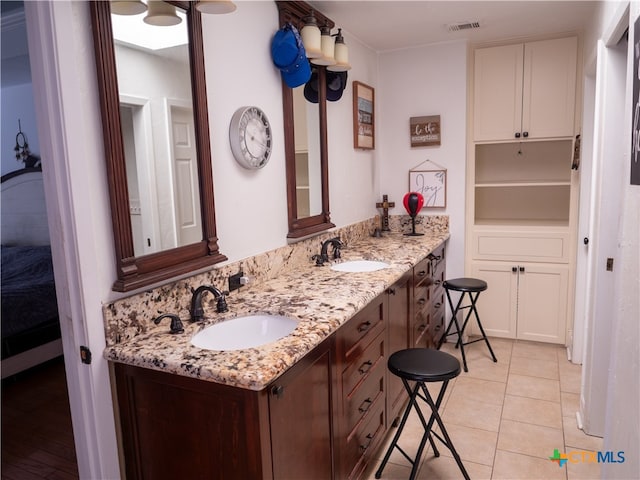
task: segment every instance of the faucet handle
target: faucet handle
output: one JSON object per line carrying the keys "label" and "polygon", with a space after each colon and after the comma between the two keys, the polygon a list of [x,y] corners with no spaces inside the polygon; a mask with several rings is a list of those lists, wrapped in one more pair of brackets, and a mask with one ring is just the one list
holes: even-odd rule
{"label": "faucet handle", "polygon": [[163,318],[171,318],[170,333],[173,334],[184,333],[184,328],[182,322],[178,315],[169,313],[166,313],[161,315],[154,319],[154,322],[157,326]]}
{"label": "faucet handle", "polygon": [[217,313],[223,313],[228,311],[228,306],[226,300],[226,296],[229,292],[228,291],[224,291],[218,296],[216,305],[216,309]]}

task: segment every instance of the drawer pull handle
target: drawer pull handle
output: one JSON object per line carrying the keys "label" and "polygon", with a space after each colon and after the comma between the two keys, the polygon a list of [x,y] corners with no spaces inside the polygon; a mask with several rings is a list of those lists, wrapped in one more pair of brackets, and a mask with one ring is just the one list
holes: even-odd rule
{"label": "drawer pull handle", "polygon": [[373,434],[369,433],[366,437],[367,440],[369,440],[366,445],[360,445],[360,449],[362,452],[366,451],[369,447],[373,438]]}
{"label": "drawer pull handle", "polygon": [[366,398],[368,399],[365,399],[358,409],[360,413],[364,413],[368,411],[371,406],[373,402],[372,401],[370,398]]}
{"label": "drawer pull handle", "polygon": [[442,282],[441,280],[437,280],[433,283],[437,286],[439,286]]}
{"label": "drawer pull handle", "polygon": [[389,288],[388,290],[388,294],[393,295],[395,295],[396,294],[396,290],[393,288]]}
{"label": "drawer pull handle", "polygon": [[358,370],[361,375],[363,375],[367,373],[370,369],[372,365],[372,362],[370,361],[365,361],[359,368]]}
{"label": "drawer pull handle", "polygon": [[435,304],[434,307],[436,309],[438,309],[443,305],[439,302]]}
{"label": "drawer pull handle", "polygon": [[427,325],[425,324],[421,324],[418,328],[417,330],[420,332],[423,332],[427,327]]}
{"label": "drawer pull handle", "polygon": [[421,277],[425,276],[427,272],[424,270],[422,270],[418,272],[417,275]]}
{"label": "drawer pull handle", "polygon": [[364,332],[368,330],[371,326],[371,322],[369,321],[363,323],[358,326],[358,332]]}
{"label": "drawer pull handle", "polygon": [[418,304],[422,306],[423,305],[426,303],[426,299],[422,298],[420,298],[417,302]]}

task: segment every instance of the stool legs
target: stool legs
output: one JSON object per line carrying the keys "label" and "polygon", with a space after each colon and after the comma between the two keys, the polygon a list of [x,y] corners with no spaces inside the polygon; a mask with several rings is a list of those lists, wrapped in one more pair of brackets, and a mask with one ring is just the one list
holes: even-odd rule
{"label": "stool legs", "polygon": [[[437,438],[451,451],[465,479],[469,480],[469,477],[455,448],[446,430],[438,412],[440,405],[449,382],[449,380],[444,381],[437,398],[435,404],[424,382],[416,382],[412,389],[407,379],[401,378],[405,388],[409,394],[409,402],[406,408],[396,433],[378,469],[375,473],[375,478],[379,479],[392,453],[394,448],[397,448],[408,461],[412,464],[412,468],[409,480],[414,480],[418,470],[422,454],[428,439],[434,451],[436,457],[440,456],[439,452],[433,440],[433,435]],[[411,459],[401,447],[397,443],[401,435],[409,415],[413,406],[415,408],[425,431],[418,448],[415,458]],[[418,396],[422,399],[430,406],[431,414],[428,422],[426,421],[422,412],[416,400]],[[435,421],[438,425],[443,435],[444,439],[431,430]]]}
{"label": "stool legs", "polygon": [[[468,369],[464,350],[464,346],[475,342],[484,340],[494,362],[498,362],[481,323],[479,315],[476,307],[476,303],[479,296],[480,292],[476,292],[474,296],[472,292],[462,292],[454,309],[449,290],[445,289],[449,305],[452,312],[452,320],[449,324],[443,336],[441,337],[437,348],[440,349],[447,336],[457,333],[458,337],[456,344],[456,348],[460,347],[464,371],[468,373]],[[472,314],[474,314],[481,332],[482,336],[481,338],[467,342],[463,342],[462,338],[465,329]],[[458,312],[465,308],[470,308],[465,318],[461,329],[458,322],[457,317]],[[468,293],[471,302],[470,305],[461,307],[465,293]],[[449,333],[453,324],[457,332]]]}

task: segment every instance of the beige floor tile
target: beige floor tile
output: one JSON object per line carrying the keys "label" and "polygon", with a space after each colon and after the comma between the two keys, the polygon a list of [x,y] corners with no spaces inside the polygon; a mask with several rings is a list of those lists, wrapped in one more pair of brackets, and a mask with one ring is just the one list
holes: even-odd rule
{"label": "beige floor tile", "polygon": [[566,392],[579,394],[581,390],[581,370],[580,366],[573,366],[571,367],[565,366],[559,368],[560,381],[560,385],[561,391]]}
{"label": "beige floor tile", "polygon": [[[391,462],[387,462],[380,478],[383,479],[389,480],[408,479],[410,475],[411,469],[410,467],[403,465],[398,465]],[[362,477],[368,480],[375,480],[375,474],[381,462],[379,459]]]}
{"label": "beige floor tile", "polygon": [[[431,456],[424,459],[417,478],[425,480],[441,480],[451,479],[459,480],[463,477],[460,469],[453,457],[442,456],[438,457]],[[462,463],[470,478],[474,480],[487,480],[491,479],[492,467],[468,461],[463,461]]]}
{"label": "beige floor tile", "polygon": [[498,449],[546,459],[553,454],[554,449],[561,449],[564,445],[564,441],[562,429],[553,428],[529,424],[503,419],[501,423],[498,441]]}
{"label": "beige floor tile", "polygon": [[510,365],[510,374],[517,374],[555,380],[559,380],[559,372],[557,360],[553,359],[552,360],[544,359],[514,356],[511,360]]}
{"label": "beige floor tile", "polygon": [[502,414],[502,418],[531,424],[544,426],[561,429],[563,428],[561,407],[559,403],[525,397],[506,395]]}
{"label": "beige floor tile", "polygon": [[[467,461],[490,466],[492,465],[496,447],[498,433],[457,425],[444,423],[453,444],[463,462]],[[442,456],[452,457],[451,452],[436,439],[436,444]],[[430,451],[425,459],[434,454]]]}
{"label": "beige floor tile", "polygon": [[556,402],[560,403],[560,388],[559,381],[515,374],[510,374],[507,383],[506,394],[534,398]]}
{"label": "beige floor tile", "polygon": [[[575,458],[581,460],[576,463],[567,462],[566,466],[567,470],[567,476],[568,480],[597,480],[601,478],[601,466],[598,462],[586,461],[579,457]],[[567,447],[566,452],[572,451],[572,447]]]}
{"label": "beige floor tile", "polygon": [[499,428],[502,409],[501,405],[492,404],[480,402],[473,398],[453,395],[449,400],[442,416],[445,427],[450,424],[454,424],[497,432]]}
{"label": "beige floor tile", "polygon": [[513,345],[512,356],[524,357],[535,358],[533,359],[545,358],[549,359],[553,358],[557,359],[558,351],[560,350],[564,350],[564,348],[554,344],[550,344],[526,341],[515,340]]}
{"label": "beige floor tile", "polygon": [[575,418],[575,413],[579,411],[580,399],[580,395],[576,393],[564,392],[561,391],[561,396],[562,416],[570,416]]}
{"label": "beige floor tile", "polygon": [[502,405],[504,400],[505,391],[506,387],[506,383],[474,378],[469,376],[459,376],[455,385],[451,392],[452,396],[460,398],[471,398],[477,401],[497,405]]}
{"label": "beige floor tile", "polygon": [[473,361],[468,361],[467,363],[469,372],[462,371],[459,378],[469,377],[498,382],[506,383],[509,370],[509,363],[499,361],[495,364],[490,358],[480,358]]}
{"label": "beige floor tile", "polygon": [[501,450],[497,450],[493,470],[492,480],[514,480],[525,479],[538,480],[545,479],[549,480],[558,479],[566,479],[566,471],[564,467],[560,467],[555,463],[547,459],[538,458],[511,452]]}
{"label": "beige floor tile", "polygon": [[598,451],[602,449],[603,443],[603,438],[585,434],[582,430],[578,429],[575,415],[571,416],[563,417],[563,422],[565,443],[568,449],[572,449],[574,450],[579,449],[593,451]]}

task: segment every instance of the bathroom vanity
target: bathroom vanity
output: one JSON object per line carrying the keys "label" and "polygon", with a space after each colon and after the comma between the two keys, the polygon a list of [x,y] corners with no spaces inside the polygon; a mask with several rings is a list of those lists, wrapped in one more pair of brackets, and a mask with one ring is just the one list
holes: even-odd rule
{"label": "bathroom vanity", "polygon": [[310,263],[228,297],[230,312],[221,316],[208,306],[205,325],[253,311],[276,313],[300,319],[298,326],[289,336],[263,347],[225,352],[197,349],[188,341],[204,324],[185,324],[185,334],[169,335],[167,325],[162,329],[155,328],[110,346],[104,355],[111,361],[114,390],[117,398],[123,468],[127,478],[209,478],[294,479],[360,478],[373,458],[407,398],[400,383],[387,372],[386,361],[391,352],[412,346],[434,346],[443,330],[444,314],[440,284],[444,280],[446,232],[433,232],[423,237],[407,237],[392,233],[381,239],[362,238],[343,249],[343,259],[362,259],[373,254],[390,265],[385,269],[365,273],[335,272],[329,266],[317,267]]}

